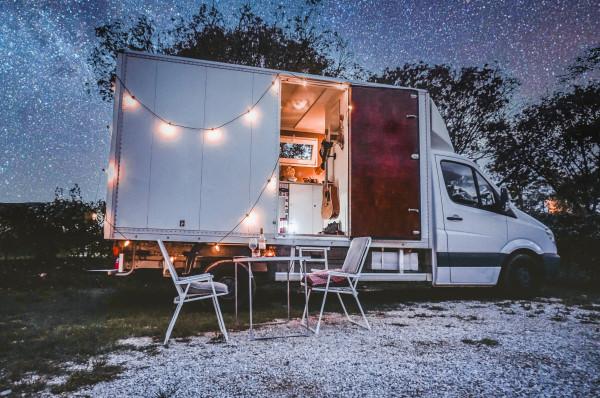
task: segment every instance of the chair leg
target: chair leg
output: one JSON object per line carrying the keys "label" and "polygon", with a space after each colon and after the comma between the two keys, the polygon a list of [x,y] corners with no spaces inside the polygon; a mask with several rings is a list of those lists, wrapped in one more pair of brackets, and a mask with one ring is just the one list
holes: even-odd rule
{"label": "chair leg", "polygon": [[316,328],[315,329],[315,334],[318,335],[319,331],[325,304],[328,291],[328,286],[327,286],[324,292],[324,295],[319,316]]}
{"label": "chair leg", "polygon": [[184,302],[183,298],[180,295],[179,300],[179,301],[176,308],[172,318],[168,327],[163,345],[167,345],[168,342],[172,331]]}
{"label": "chair leg", "polygon": [[305,319],[308,318],[308,308],[310,297],[310,295],[312,291],[312,289],[309,289],[307,294],[306,301],[303,313],[301,320],[301,324],[304,325],[305,323]]}
{"label": "chair leg", "polygon": [[366,327],[368,330],[372,330],[371,329],[370,325],[363,310],[359,300],[358,301],[358,296],[357,294],[353,294],[354,297],[357,303],[359,309],[361,313],[363,319],[366,325]]}
{"label": "chair leg", "polygon": [[215,312],[219,326],[220,329],[226,341],[227,343],[228,341],[228,336],[223,317],[221,312],[220,307],[217,296],[213,296],[213,303],[215,310]]}
{"label": "chair leg", "polygon": [[340,293],[336,293],[339,300],[342,308],[347,319],[351,322],[353,322],[352,321],[349,315],[341,297]]}

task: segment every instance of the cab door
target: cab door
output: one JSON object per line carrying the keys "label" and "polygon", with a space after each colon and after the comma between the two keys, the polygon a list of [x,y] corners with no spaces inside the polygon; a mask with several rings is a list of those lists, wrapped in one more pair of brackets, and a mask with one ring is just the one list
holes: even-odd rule
{"label": "cab door", "polygon": [[437,156],[437,162],[444,223],[447,239],[447,254],[439,257],[438,267],[450,267],[450,284],[492,285],[497,283],[503,256],[500,252],[507,240],[507,218],[500,208],[499,195],[495,189],[473,165],[459,158]]}

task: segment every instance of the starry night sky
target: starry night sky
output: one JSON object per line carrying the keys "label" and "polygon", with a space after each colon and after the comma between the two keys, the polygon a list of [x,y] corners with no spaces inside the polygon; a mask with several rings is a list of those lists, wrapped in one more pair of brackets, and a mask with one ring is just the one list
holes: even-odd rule
{"label": "starry night sky", "polygon": [[[95,93],[87,94],[86,83],[95,83],[86,59],[94,44],[94,27],[124,16],[144,14],[154,19],[160,26],[176,15],[186,17],[192,14],[201,2],[189,1],[100,0],[96,1],[22,1],[2,0],[0,6],[0,203],[51,200],[56,186],[68,188],[76,182],[81,186],[85,199],[92,200],[105,196],[105,176],[101,170],[106,164],[110,137],[106,126],[111,122],[112,108]],[[600,40],[600,6],[597,1],[555,0],[551,1],[493,0],[431,1],[378,1],[324,0],[319,16],[318,27],[335,30],[348,40],[357,62],[373,72],[419,60],[431,63],[449,63],[457,67],[495,62],[523,83],[515,106],[534,100],[557,87],[557,78],[577,55]],[[290,8],[298,7],[298,1],[254,1],[256,12],[267,18],[278,3]],[[225,15],[232,15],[244,1],[214,1]]]}

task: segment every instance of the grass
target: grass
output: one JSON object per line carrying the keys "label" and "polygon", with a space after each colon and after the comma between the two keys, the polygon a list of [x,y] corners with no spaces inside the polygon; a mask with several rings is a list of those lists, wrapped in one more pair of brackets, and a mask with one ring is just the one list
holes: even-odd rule
{"label": "grass", "polygon": [[123,368],[118,365],[107,365],[105,361],[100,361],[93,364],[92,368],[88,370],[82,370],[76,371],[70,374],[66,382],[62,384],[51,387],[51,392],[57,394],[75,391],[87,386],[95,384],[99,382],[111,380],[122,372]]}

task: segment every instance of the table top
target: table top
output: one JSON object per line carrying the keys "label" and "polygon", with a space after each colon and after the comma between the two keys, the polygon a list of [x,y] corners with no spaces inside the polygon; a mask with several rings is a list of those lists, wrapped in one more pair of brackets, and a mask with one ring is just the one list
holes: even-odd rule
{"label": "table top", "polygon": [[264,262],[285,261],[307,261],[311,260],[311,256],[274,256],[270,257],[264,256],[259,257],[234,257],[232,261],[236,263],[243,262]]}

